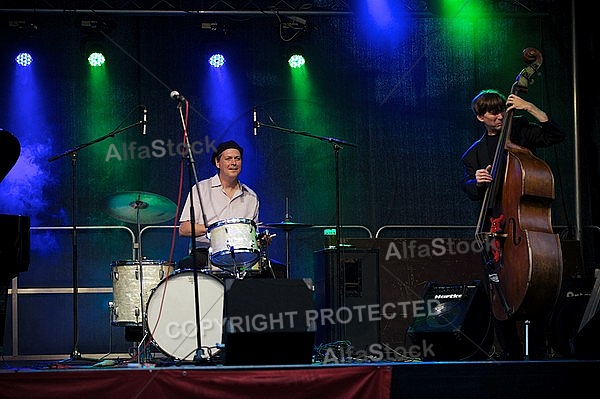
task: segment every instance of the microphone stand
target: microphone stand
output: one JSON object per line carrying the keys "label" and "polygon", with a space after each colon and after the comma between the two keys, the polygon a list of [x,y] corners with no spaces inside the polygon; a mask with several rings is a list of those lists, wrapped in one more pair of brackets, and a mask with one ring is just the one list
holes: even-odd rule
{"label": "microphone stand", "polygon": [[[318,136],[307,132],[294,130],[273,125],[265,124],[259,121],[255,121],[256,128],[265,127],[285,132],[304,136],[316,139],[333,144],[335,168],[336,223],[336,236],[335,263],[338,267],[338,280],[341,284],[340,287],[344,287],[345,277],[345,272],[341,266],[341,212],[340,189],[339,156],[339,152],[344,146],[353,147],[357,147],[357,145],[337,138]],[[345,306],[344,293],[344,289],[338,290],[338,306],[341,307]],[[339,325],[342,323],[335,323],[335,327],[337,336],[345,335],[345,325]]]}
{"label": "microphone stand", "polygon": [[186,153],[188,169],[189,169],[190,201],[191,247],[195,306],[196,336],[197,345],[193,360],[196,365],[202,362],[201,322],[199,295],[197,259],[198,256],[196,244],[195,223],[195,211],[193,197],[193,187],[196,188],[204,224],[207,228],[207,222],[199,186],[199,180],[196,171],[194,158],[192,152],[191,146],[187,132],[187,125],[182,110],[182,104],[184,100],[187,106],[187,100],[183,99],[183,101],[178,101],[178,108],[183,128],[185,145],[187,149]]}
{"label": "microphone stand", "polygon": [[73,223],[72,230],[72,259],[73,281],[73,342],[73,349],[69,360],[78,360],[97,361],[97,359],[87,359],[82,357],[78,347],[78,340],[79,336],[78,327],[78,248],[77,225],[77,161],[79,151],[85,148],[108,138],[112,138],[117,134],[143,124],[143,121],[139,121],[123,128],[115,130],[103,136],[73,148],[63,153],[50,158],[49,163],[63,157],[70,156],[72,167],[72,219]]}

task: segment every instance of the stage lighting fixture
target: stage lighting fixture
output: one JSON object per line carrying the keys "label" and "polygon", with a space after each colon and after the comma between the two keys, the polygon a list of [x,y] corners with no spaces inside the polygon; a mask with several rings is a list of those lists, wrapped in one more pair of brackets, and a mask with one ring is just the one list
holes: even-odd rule
{"label": "stage lighting fixture", "polygon": [[[14,40],[9,37],[4,40],[9,42],[13,41],[17,45],[19,49],[30,49],[35,45],[38,34],[38,24],[32,21],[23,19],[12,19],[8,21],[8,26],[11,35],[14,35]],[[15,61],[19,66],[25,67],[31,65],[33,58],[30,52],[24,51],[19,51],[18,55],[16,56]]]}
{"label": "stage lighting fixture", "polygon": [[215,53],[209,57],[209,63],[212,67],[217,68],[218,68],[222,67],[225,63],[225,58],[222,54],[218,53]]}
{"label": "stage lighting fixture", "polygon": [[288,60],[288,63],[291,68],[300,68],[304,66],[306,62],[306,61],[303,55],[299,54],[292,54]]}
{"label": "stage lighting fixture", "polygon": [[288,64],[290,68],[295,69],[302,68],[306,64],[307,60],[304,48],[301,44],[292,44],[286,46],[282,48],[283,52],[282,54]]}
{"label": "stage lighting fixture", "polygon": [[106,59],[102,52],[96,51],[92,51],[89,55],[87,59],[90,66],[95,67],[103,66],[106,61]]}
{"label": "stage lighting fixture", "polygon": [[82,32],[90,34],[109,34],[116,28],[117,24],[114,20],[111,19],[99,17],[95,19],[82,19],[79,26]]}
{"label": "stage lighting fixture", "polygon": [[98,67],[103,65],[107,62],[107,57],[100,39],[99,41],[96,38],[82,37],[80,44],[80,48],[81,54],[87,61],[90,66],[94,67]]}
{"label": "stage lighting fixture", "polygon": [[107,60],[103,46],[105,36],[109,35],[115,29],[117,25],[114,20],[104,17],[98,17],[93,19],[85,18],[80,21],[79,27],[83,35],[82,36],[80,44],[80,49],[90,65],[95,67],[104,65]]}
{"label": "stage lighting fixture", "polygon": [[16,63],[21,66],[25,67],[31,65],[32,61],[33,63],[33,58],[30,53],[24,52],[20,52],[15,59]]}
{"label": "stage lighting fixture", "polygon": [[297,30],[302,30],[306,29],[307,20],[303,18],[295,16],[287,16],[288,21],[283,21],[282,24],[282,28]]}

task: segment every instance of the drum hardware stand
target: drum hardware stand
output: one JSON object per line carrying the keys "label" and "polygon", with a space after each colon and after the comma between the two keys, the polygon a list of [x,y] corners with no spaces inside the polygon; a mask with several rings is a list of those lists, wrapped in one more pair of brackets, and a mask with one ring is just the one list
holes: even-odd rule
{"label": "drum hardware stand", "polygon": [[[118,195],[112,196],[109,201],[109,211],[113,217],[125,222],[135,224],[137,228],[137,236],[133,243],[133,259],[132,263],[135,281],[139,283],[139,292],[138,303],[133,303],[134,319],[130,321],[133,325],[125,324],[125,339],[133,344],[129,351],[131,359],[137,358],[138,364],[143,363],[142,354],[144,359],[150,359],[150,351],[142,351],[142,345],[149,348],[152,341],[146,339],[151,337],[148,326],[147,313],[144,307],[147,302],[144,297],[148,292],[149,285],[147,279],[144,275],[148,269],[143,265],[145,259],[142,255],[141,242],[142,224],[159,223],[173,218],[176,211],[176,205],[166,198],[147,192],[119,192]],[[166,265],[160,264],[159,280],[163,280],[165,273],[164,267],[171,268],[171,262]],[[112,314],[118,318],[118,306],[112,306]],[[115,273],[113,270],[113,283],[115,280]],[[117,270],[116,279],[119,279]]]}
{"label": "drum hardware stand", "polygon": [[238,268],[237,265],[235,257],[235,249],[233,246],[229,246],[229,250],[231,255],[233,265],[233,269],[234,273],[233,274],[235,279],[243,279],[247,273],[246,268],[246,267],[242,268]]}
{"label": "drum hardware stand", "polygon": [[[263,252],[261,245],[261,250],[263,253],[263,255],[259,257],[259,267],[263,273],[265,271],[271,272],[270,273],[274,280],[275,279],[277,278],[272,267],[268,251],[268,244],[267,245]],[[269,235],[269,231],[267,230],[266,229],[266,233],[267,237]],[[263,261],[265,261],[266,266],[264,268],[263,265]],[[276,236],[275,234],[269,237],[271,237],[272,238]]]}
{"label": "drum hardware stand", "polygon": [[[255,120],[255,129],[262,127],[267,127],[272,129],[286,132],[292,134],[296,134],[317,139],[326,142],[333,143],[335,171],[336,219],[336,246],[335,255],[337,268],[340,274],[339,278],[345,281],[344,270],[341,264],[341,211],[340,188],[339,157],[339,152],[344,146],[357,147],[357,145],[334,137],[324,137],[311,134],[307,132],[284,128],[274,125],[269,125]],[[338,297],[338,302],[340,307],[345,306],[344,290],[339,290]],[[340,325],[340,323],[335,323],[335,329],[339,328],[343,331],[338,331],[340,337],[345,335],[345,325]]]}
{"label": "drum hardware stand", "polygon": [[[103,136],[73,148],[63,153],[50,158],[48,162],[52,162],[60,158],[70,155],[72,167],[72,219],[73,223],[72,230],[72,258],[73,280],[73,349],[69,358],[64,361],[81,360],[97,362],[97,359],[84,358],[79,351],[78,346],[79,337],[78,322],[78,251],[77,222],[77,164],[78,152],[82,149],[109,138],[113,138],[117,134],[139,125],[144,125],[145,121],[139,121],[125,127],[115,130]],[[137,105],[130,113],[139,108],[145,108],[145,105]]]}
{"label": "drum hardware stand", "polygon": [[188,101],[173,90],[171,97],[174,98],[173,93],[177,93],[178,109],[182,125],[184,143],[187,150],[184,158],[186,158],[189,172],[190,196],[191,247],[193,270],[193,284],[195,300],[196,336],[196,351],[193,360],[194,364],[199,364],[205,361],[202,357],[201,328],[199,294],[197,259],[198,255],[196,250],[195,213],[193,195],[193,188],[196,188],[204,226],[208,228],[208,224],[205,213],[199,186],[199,181],[196,170],[195,163],[188,134],[186,118],[183,114],[182,106],[184,102],[186,106],[186,117],[188,111],[189,105]]}
{"label": "drum hardware stand", "polygon": [[[290,261],[289,248],[290,234],[291,230],[286,228],[285,232],[286,244],[286,275],[287,279],[289,279]],[[291,222],[291,217],[289,211],[289,199],[290,198],[286,197],[286,211],[284,221],[284,223]]]}
{"label": "drum hardware stand", "polygon": [[[286,276],[288,280],[289,278],[290,262],[289,247],[290,235],[290,231],[286,229],[285,233],[286,243]],[[286,197],[286,211],[285,215],[284,222],[288,222],[292,220],[291,219],[289,212],[289,197]]]}
{"label": "drum hardware stand", "polygon": [[[292,222],[291,217],[289,213],[289,204],[288,197],[286,197],[286,212],[285,217],[283,221],[278,223],[264,223],[265,226],[281,229],[285,231],[286,260],[285,266],[286,268],[286,278],[289,279],[289,272],[291,268],[290,261],[290,235],[291,231],[297,228],[307,227],[311,227],[314,225],[309,224]],[[274,235],[270,237],[276,237]]]}
{"label": "drum hardware stand", "polygon": [[[265,255],[265,260],[266,258],[265,264],[266,262],[266,267],[263,268],[268,272],[270,272],[270,273],[273,278],[273,279],[277,279],[277,278],[272,267],[272,265],[269,257],[267,256],[269,255]],[[261,266],[260,264],[261,269],[263,269],[262,263],[261,261]]]}
{"label": "drum hardware stand", "polygon": [[139,270],[140,302],[140,311],[142,326],[142,337],[137,348],[137,358],[138,364],[143,365],[145,361],[150,360],[150,335],[147,323],[147,317],[144,302],[144,294],[143,259],[140,246],[141,225],[140,218],[140,210],[148,208],[148,204],[140,200],[142,196],[138,194],[136,201],[130,204],[136,211],[137,243],[135,243],[137,254],[137,261]]}

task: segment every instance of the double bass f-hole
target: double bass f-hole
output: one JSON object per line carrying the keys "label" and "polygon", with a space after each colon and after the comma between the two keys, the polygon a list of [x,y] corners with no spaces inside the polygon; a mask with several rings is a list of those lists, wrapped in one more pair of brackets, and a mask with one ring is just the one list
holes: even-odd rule
{"label": "double bass f-hole", "polygon": [[516,246],[520,244],[522,240],[522,236],[519,233],[518,227],[514,218],[509,218],[508,223],[511,228],[512,235],[511,233],[510,235],[512,242],[512,244]]}

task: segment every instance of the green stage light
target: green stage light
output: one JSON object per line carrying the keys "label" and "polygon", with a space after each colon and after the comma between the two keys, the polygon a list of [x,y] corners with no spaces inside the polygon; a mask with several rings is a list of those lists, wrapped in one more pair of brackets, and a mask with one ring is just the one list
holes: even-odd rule
{"label": "green stage light", "polygon": [[88,61],[90,65],[94,67],[101,66],[106,62],[106,59],[104,55],[100,52],[92,52],[88,57]]}
{"label": "green stage light", "polygon": [[298,54],[294,54],[288,59],[288,63],[291,68],[301,68],[306,62],[305,58],[302,55]]}

